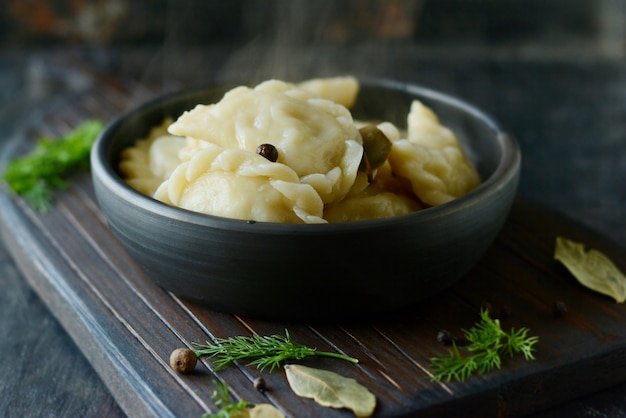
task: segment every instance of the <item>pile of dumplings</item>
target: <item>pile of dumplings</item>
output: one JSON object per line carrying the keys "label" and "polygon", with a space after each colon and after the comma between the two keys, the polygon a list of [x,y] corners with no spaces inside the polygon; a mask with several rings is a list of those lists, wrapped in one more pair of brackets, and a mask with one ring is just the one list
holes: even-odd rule
{"label": "pile of dumplings", "polygon": [[[175,120],[167,120],[152,129],[149,135],[123,151],[119,168],[127,183],[136,190],[167,204],[202,213],[235,219],[282,223],[324,223],[347,222],[396,216],[439,205],[466,194],[480,183],[479,175],[452,131],[441,125],[433,111],[416,99],[408,111],[406,131],[385,120],[374,124],[354,120],[349,109],[355,102],[359,89],[359,82],[352,76],[310,80],[297,84],[274,80],[266,81],[254,87],[239,86],[227,92],[219,102],[212,104],[199,104]],[[368,159],[368,132],[375,132],[374,149],[378,150],[377,155]]]}

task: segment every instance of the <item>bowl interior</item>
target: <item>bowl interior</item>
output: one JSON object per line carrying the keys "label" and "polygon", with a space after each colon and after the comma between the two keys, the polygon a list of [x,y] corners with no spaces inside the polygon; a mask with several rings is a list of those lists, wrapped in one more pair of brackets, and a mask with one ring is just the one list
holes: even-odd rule
{"label": "bowl interior", "polygon": [[[505,146],[511,145],[501,143],[494,133],[501,133],[501,128],[490,118],[474,106],[452,97],[423,87],[391,81],[362,81],[357,101],[351,111],[355,119],[366,120],[387,120],[401,128],[406,128],[408,112],[412,101],[417,98],[431,108],[440,119],[443,125],[451,128],[463,145],[470,159],[474,162],[483,182],[493,176],[497,169],[509,161],[504,161]],[[151,128],[158,125],[167,117],[175,119],[183,113],[201,103],[206,104],[217,102],[235,85],[203,88],[174,93],[147,103],[124,115],[110,126],[105,142],[101,145],[104,159],[112,171],[112,175],[122,180],[117,168],[119,164],[121,151],[132,144],[139,138],[145,137]]]}

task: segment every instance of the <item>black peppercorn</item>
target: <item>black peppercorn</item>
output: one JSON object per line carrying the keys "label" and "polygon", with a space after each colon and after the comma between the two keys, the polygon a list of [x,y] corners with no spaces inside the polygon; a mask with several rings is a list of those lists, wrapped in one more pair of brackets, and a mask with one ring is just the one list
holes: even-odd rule
{"label": "black peppercorn", "polygon": [[437,335],[437,340],[444,345],[448,346],[453,344],[452,343],[456,340],[455,339],[449,331],[445,330],[440,330]]}
{"label": "black peppercorn", "polygon": [[178,348],[171,353],[170,358],[170,367],[177,372],[186,374],[191,372],[195,369],[197,362],[197,357],[195,353],[191,350],[186,348]]}
{"label": "black peppercorn", "polygon": [[554,317],[558,317],[556,318],[562,317],[566,314],[568,309],[566,304],[562,301],[558,300],[554,303],[553,308],[553,313]]}
{"label": "black peppercorn", "polygon": [[266,144],[262,144],[257,147],[256,153],[262,156],[268,160],[272,162],[276,162],[278,158],[278,151],[274,145],[265,143]]}
{"label": "black peppercorn", "polygon": [[491,314],[493,310],[492,304],[491,303],[487,301],[483,301],[480,306],[480,310],[482,311],[486,311],[487,313]]}
{"label": "black peppercorn", "polygon": [[264,378],[262,377],[258,377],[254,379],[253,384],[254,388],[257,390],[262,391],[266,390],[266,382]]}

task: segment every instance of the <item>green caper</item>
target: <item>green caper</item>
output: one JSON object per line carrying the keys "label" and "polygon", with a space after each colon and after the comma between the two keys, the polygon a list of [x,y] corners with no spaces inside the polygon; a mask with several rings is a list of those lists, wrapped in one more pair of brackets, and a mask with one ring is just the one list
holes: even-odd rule
{"label": "green caper", "polygon": [[391,150],[392,143],[378,127],[374,125],[367,125],[359,129],[363,142],[364,153],[360,168],[362,171],[367,171],[375,169],[382,165],[386,160]]}

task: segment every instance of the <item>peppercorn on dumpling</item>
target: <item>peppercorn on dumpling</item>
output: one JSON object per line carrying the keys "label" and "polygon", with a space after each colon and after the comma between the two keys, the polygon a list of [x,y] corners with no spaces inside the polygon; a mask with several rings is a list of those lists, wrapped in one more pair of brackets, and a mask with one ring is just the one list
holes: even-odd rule
{"label": "peppercorn on dumpling", "polygon": [[301,183],[296,173],[286,165],[272,162],[255,153],[237,149],[227,149],[214,145],[210,145],[197,152],[190,160],[180,164],[167,180],[163,182],[154,195],[157,200],[192,211],[236,219],[286,223],[326,223],[322,218],[324,205],[318,194],[310,185]]}
{"label": "peppercorn on dumpling", "polygon": [[361,138],[354,124],[351,114],[347,108],[289,84],[278,80],[271,80],[260,84],[254,88],[238,87],[230,91],[216,104],[198,106],[179,117],[168,129],[171,134],[211,143],[226,148],[240,149],[253,152],[261,145],[267,143],[272,144],[278,151],[278,162],[287,165],[297,173],[303,183],[310,184],[319,194],[325,203],[339,200],[347,194],[354,182],[362,154]]}

